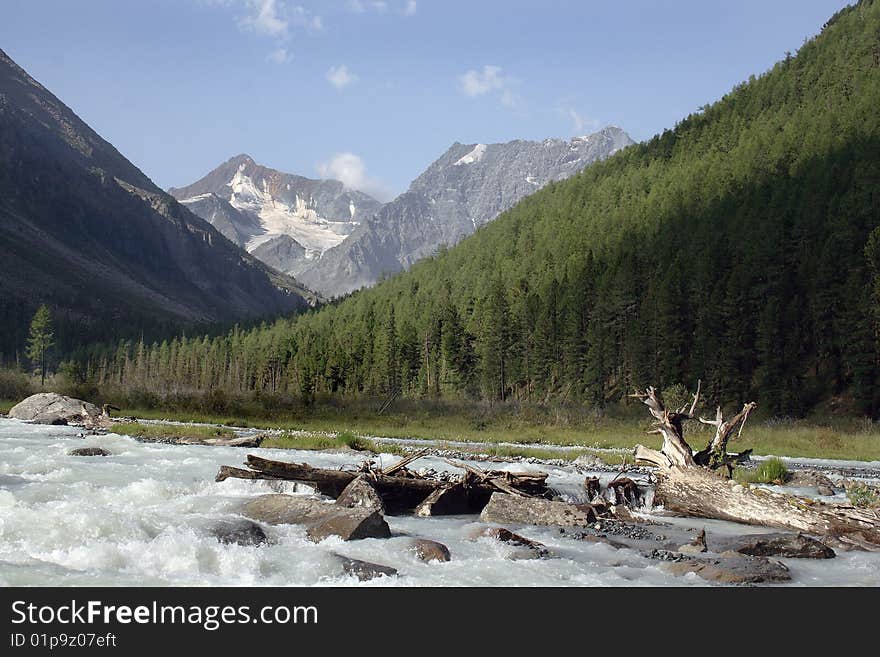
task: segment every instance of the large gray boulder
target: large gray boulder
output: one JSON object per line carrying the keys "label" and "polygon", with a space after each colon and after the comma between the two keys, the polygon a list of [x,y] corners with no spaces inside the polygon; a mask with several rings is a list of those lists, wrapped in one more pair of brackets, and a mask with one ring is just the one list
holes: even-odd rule
{"label": "large gray boulder", "polygon": [[390,536],[390,528],[380,513],[373,509],[363,508],[348,508],[316,499],[282,494],[270,494],[257,497],[244,505],[242,512],[248,518],[269,524],[298,524],[307,526],[307,534],[311,540],[318,542],[332,535],[338,536],[347,541],[368,538],[386,538]]}
{"label": "large gray boulder", "polygon": [[383,501],[374,487],[364,476],[359,476],[344,488],[336,501],[337,505],[348,508],[359,508],[372,509],[384,514],[386,510]]}
{"label": "large gray boulder", "polygon": [[481,518],[484,522],[501,524],[512,523],[531,525],[562,526],[584,526],[596,521],[595,510],[589,505],[579,505],[536,498],[523,497],[495,491],[481,514]]}
{"label": "large gray boulder", "polygon": [[101,409],[88,402],[54,393],[38,393],[27,398],[12,408],[9,413],[10,417],[39,424],[56,425],[74,425],[92,427],[97,426],[104,416]]}

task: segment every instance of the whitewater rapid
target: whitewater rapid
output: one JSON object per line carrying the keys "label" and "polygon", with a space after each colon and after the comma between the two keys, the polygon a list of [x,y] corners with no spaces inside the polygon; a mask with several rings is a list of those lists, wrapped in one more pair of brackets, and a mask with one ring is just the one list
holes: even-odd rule
{"label": "whitewater rapid", "polygon": [[[0,586],[289,586],[703,586],[707,583],[694,575],[674,577],[661,570],[658,562],[642,557],[636,551],[570,539],[551,528],[509,527],[548,546],[556,557],[544,559],[513,559],[517,549],[487,538],[470,538],[481,525],[477,516],[429,518],[386,517],[394,537],[345,542],[332,537],[316,545],[307,539],[303,526],[266,526],[272,544],[257,547],[221,544],[209,531],[217,521],[239,518],[237,510],[249,497],[276,492],[311,495],[311,488],[289,482],[213,481],[220,465],[239,465],[248,453],[325,467],[359,464],[361,454],[149,444],[114,434],[77,438],[78,428],[31,425],[11,419],[0,419]],[[783,560],[791,571],[794,585],[880,585],[880,553],[841,552],[833,561]],[[335,554],[395,567],[400,575],[361,582],[344,573]],[[550,472],[549,484],[559,491],[576,496],[584,475],[571,469],[516,463],[508,469],[542,469]],[[453,558],[447,563],[421,563],[409,549],[413,536],[437,540],[448,546]],[[673,523],[728,534],[758,532],[762,529],[720,522],[674,519]],[[95,446],[111,452],[109,457],[67,456],[70,449]],[[427,459],[420,467],[448,467],[441,460]],[[398,457],[382,454],[383,465],[393,463]]]}

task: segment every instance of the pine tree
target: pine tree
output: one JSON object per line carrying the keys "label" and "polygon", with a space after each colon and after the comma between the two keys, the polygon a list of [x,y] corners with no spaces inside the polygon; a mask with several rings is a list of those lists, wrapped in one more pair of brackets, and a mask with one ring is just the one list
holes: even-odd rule
{"label": "pine tree", "polygon": [[45,381],[47,370],[47,361],[48,353],[55,344],[55,338],[52,323],[51,313],[44,303],[39,308],[33,317],[30,327],[27,350],[27,354],[33,365],[39,367],[41,375],[41,387],[45,386]]}

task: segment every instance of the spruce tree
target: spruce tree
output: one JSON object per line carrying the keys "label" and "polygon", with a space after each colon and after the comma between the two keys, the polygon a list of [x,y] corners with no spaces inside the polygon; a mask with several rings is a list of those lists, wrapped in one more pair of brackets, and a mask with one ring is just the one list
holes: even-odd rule
{"label": "spruce tree", "polygon": [[41,376],[41,387],[45,386],[45,381],[47,370],[47,361],[48,353],[55,344],[55,338],[52,323],[51,314],[47,306],[43,303],[34,315],[30,325],[27,350],[27,354],[33,365],[39,368]]}

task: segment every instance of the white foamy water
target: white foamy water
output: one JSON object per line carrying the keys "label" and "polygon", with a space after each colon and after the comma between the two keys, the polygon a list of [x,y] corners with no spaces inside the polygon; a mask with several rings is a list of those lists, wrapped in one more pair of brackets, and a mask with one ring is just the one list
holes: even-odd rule
{"label": "white foamy water", "polygon": [[[0,418],[0,585],[120,586],[153,585],[446,586],[701,586],[707,583],[695,576],[673,577],[635,551],[568,539],[551,528],[509,527],[548,546],[556,557],[545,559],[515,559],[516,548],[484,538],[471,541],[470,536],[482,526],[477,516],[436,518],[388,517],[394,537],[347,542],[332,538],[314,545],[300,526],[266,526],[272,544],[256,547],[220,544],[208,530],[217,521],[238,518],[238,509],[249,497],[272,492],[311,494],[308,488],[289,482],[213,481],[220,464],[239,465],[248,453],[324,467],[356,465],[363,456],[299,451],[143,444],[117,434],[77,439],[78,429],[30,425]],[[794,577],[793,585],[880,585],[880,554],[842,553],[832,561],[785,560]],[[335,553],[397,568],[400,575],[362,583],[344,573]],[[412,537],[430,538],[448,545],[453,558],[449,563],[421,563],[409,550]],[[575,498],[583,475],[566,468],[549,468],[527,464],[509,464],[506,469],[549,469],[551,487]],[[675,519],[675,523],[729,533],[760,531],[727,523]],[[108,457],[68,457],[69,449],[96,445],[113,453]],[[425,459],[419,467],[448,467],[439,459]],[[397,457],[382,455],[383,464],[391,464]]]}

